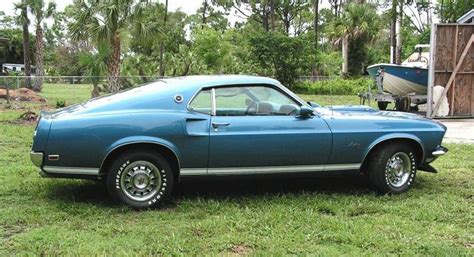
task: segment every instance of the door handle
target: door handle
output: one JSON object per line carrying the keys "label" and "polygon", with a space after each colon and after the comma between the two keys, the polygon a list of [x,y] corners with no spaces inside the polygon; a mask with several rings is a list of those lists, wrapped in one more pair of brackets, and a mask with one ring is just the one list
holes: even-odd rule
{"label": "door handle", "polygon": [[220,126],[228,126],[231,124],[229,123],[219,123],[213,122],[211,123],[213,128],[216,129]]}

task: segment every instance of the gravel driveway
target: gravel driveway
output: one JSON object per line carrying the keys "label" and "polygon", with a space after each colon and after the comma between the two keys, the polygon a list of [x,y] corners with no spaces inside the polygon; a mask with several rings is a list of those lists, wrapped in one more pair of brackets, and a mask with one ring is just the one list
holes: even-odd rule
{"label": "gravel driveway", "polygon": [[448,127],[447,132],[443,141],[449,143],[457,143],[474,144],[474,119],[444,119],[439,121]]}

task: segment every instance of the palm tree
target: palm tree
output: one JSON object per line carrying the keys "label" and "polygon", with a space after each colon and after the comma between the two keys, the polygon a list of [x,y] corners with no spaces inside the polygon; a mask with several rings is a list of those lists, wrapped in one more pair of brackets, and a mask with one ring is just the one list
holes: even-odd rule
{"label": "palm tree", "polygon": [[70,23],[69,28],[73,39],[92,39],[97,46],[105,42],[111,49],[107,60],[108,82],[107,88],[109,92],[116,92],[120,90],[119,78],[120,74],[122,36],[128,27],[133,16],[134,8],[139,6],[139,4],[135,4],[136,0],[119,0],[97,1],[76,0],[73,5],[76,9],[72,15],[73,21]]}
{"label": "palm tree", "polygon": [[91,92],[91,97],[93,98],[99,96],[100,91],[99,88],[99,83],[102,77],[107,69],[107,61],[109,54],[109,47],[105,44],[100,44],[97,49],[97,52],[93,53],[81,53],[79,59],[79,64],[85,68],[85,75],[91,76],[91,81],[93,85],[93,88]]}
{"label": "palm tree", "polygon": [[44,37],[42,24],[44,20],[52,16],[55,10],[56,6],[54,2],[49,2],[47,6],[45,6],[44,0],[27,0],[30,10],[33,15],[35,19],[36,46],[35,54],[36,68],[36,75],[37,77],[33,89],[37,91],[41,91],[43,82],[44,70]]}
{"label": "palm tree", "polygon": [[337,44],[341,43],[342,47],[342,56],[343,60],[342,71],[342,75],[345,76],[348,74],[349,50],[349,44],[350,40],[354,40],[362,38],[368,39],[368,41],[372,40],[375,36],[379,29],[379,18],[373,5],[367,4],[348,3],[344,7],[344,11],[341,16],[334,19],[328,26],[329,35],[334,41]]}
{"label": "palm tree", "polygon": [[29,76],[28,77],[26,80],[26,87],[29,88],[31,87],[30,81],[31,71],[30,47],[30,43],[29,30],[30,21],[28,15],[28,5],[27,0],[21,0],[21,2],[17,3],[15,3],[15,9],[20,10],[21,13],[18,17],[17,22],[22,25],[23,41],[23,54],[25,70],[25,76]]}

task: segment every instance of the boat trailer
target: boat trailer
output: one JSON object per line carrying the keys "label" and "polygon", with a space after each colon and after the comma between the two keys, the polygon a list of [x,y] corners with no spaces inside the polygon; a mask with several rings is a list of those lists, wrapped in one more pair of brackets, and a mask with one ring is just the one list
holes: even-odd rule
{"label": "boat trailer", "polygon": [[378,91],[372,94],[372,85],[369,85],[367,92],[358,94],[360,101],[360,105],[365,105],[366,100],[370,106],[371,100],[376,100],[379,110],[387,110],[388,104],[393,103],[395,104],[395,110],[400,111],[408,112],[409,111],[418,111],[418,105],[427,103],[427,94],[418,94],[412,93],[404,95],[395,95],[384,91],[383,86],[383,72],[378,71],[374,82]]}

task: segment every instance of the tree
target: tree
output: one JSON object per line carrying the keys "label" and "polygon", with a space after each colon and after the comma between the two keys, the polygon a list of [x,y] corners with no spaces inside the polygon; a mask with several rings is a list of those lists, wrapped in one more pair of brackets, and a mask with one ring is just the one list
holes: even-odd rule
{"label": "tree", "polygon": [[96,53],[84,52],[81,53],[79,59],[79,63],[86,71],[85,75],[90,76],[91,81],[93,85],[93,88],[91,92],[91,97],[93,98],[99,96],[100,91],[99,88],[99,83],[102,77],[107,69],[107,64],[109,53],[109,47],[103,43],[98,46]]}
{"label": "tree", "polygon": [[205,64],[207,68],[207,72],[214,73],[226,73],[226,67],[229,66],[231,49],[232,45],[226,40],[223,34],[211,28],[205,28],[203,29],[196,29],[193,33],[194,42],[193,47],[193,51],[197,58],[201,60]]}
{"label": "tree", "polygon": [[[163,77],[165,74],[165,69],[164,65],[165,60],[164,59],[165,47],[164,40],[162,40],[162,41],[160,44],[160,53],[159,72],[161,77]],[[165,6],[163,18],[163,29],[166,30],[167,28],[168,10],[168,0],[165,0]]]}
{"label": "tree", "polygon": [[[153,75],[166,76],[171,69],[168,64],[169,59],[179,51],[179,46],[186,43],[185,27],[187,24],[187,18],[186,14],[180,11],[171,12],[166,10],[166,6],[160,3],[148,3],[146,8],[142,8],[140,15],[136,14],[133,22],[131,25],[131,31],[130,50],[145,57],[140,59],[145,61],[144,66],[155,65],[155,71],[149,75]],[[134,63],[130,61],[128,64]],[[148,68],[145,69],[148,73]]]}
{"label": "tree", "polygon": [[4,41],[0,42],[0,63],[21,63],[24,59],[24,51],[22,43],[23,42],[22,31],[16,28],[10,28],[6,29],[0,29],[0,38],[5,39]]}
{"label": "tree", "polygon": [[72,13],[72,21],[69,25],[71,36],[75,39],[92,39],[96,46],[105,43],[111,48],[107,61],[108,81],[107,88],[109,92],[118,92],[120,89],[120,72],[121,56],[122,38],[127,30],[134,18],[134,13],[140,14],[140,3],[136,4],[136,0],[108,0],[100,1],[76,0],[74,3],[74,10]]}
{"label": "tree", "polygon": [[43,82],[44,70],[44,37],[42,24],[44,20],[52,16],[56,6],[54,2],[49,2],[47,6],[45,5],[44,0],[28,0],[30,9],[35,19],[36,46],[35,56],[36,70],[36,82],[35,80],[34,90],[41,91]]}
{"label": "tree", "polygon": [[344,11],[339,18],[337,17],[331,21],[327,29],[328,34],[336,44],[342,43],[342,56],[343,60],[342,71],[342,75],[345,76],[349,75],[349,45],[351,40],[361,40],[364,42],[361,46],[365,47],[366,43],[370,42],[375,36],[379,30],[379,17],[373,5],[367,4],[348,3],[344,7]]}
{"label": "tree", "polygon": [[279,1],[276,7],[276,13],[278,13],[279,17],[282,22],[284,31],[288,36],[290,33],[290,28],[292,27],[297,30],[296,25],[292,23],[298,18],[301,18],[302,14],[302,11],[308,10],[310,6],[307,1],[297,0],[286,0],[284,1]]}
{"label": "tree", "polygon": [[250,39],[252,58],[260,65],[267,68],[270,74],[265,74],[273,76],[284,84],[290,87],[293,85],[301,73],[301,70],[306,69],[308,64],[307,57],[307,46],[301,38],[297,37],[289,37],[283,34],[276,32],[268,32],[266,33],[256,34]]}
{"label": "tree", "polygon": [[474,8],[474,1],[470,0],[438,0],[438,3],[436,7],[436,12],[439,14],[441,22],[446,23],[451,23],[455,22],[464,14],[470,10]]}
{"label": "tree", "polygon": [[30,21],[28,15],[28,5],[27,0],[21,0],[21,2],[15,4],[15,9],[20,11],[20,15],[18,16],[17,23],[21,24],[22,28],[23,42],[23,60],[25,68],[24,70],[25,76],[29,76],[26,80],[26,87],[31,89],[31,82],[29,77],[31,76],[31,68],[30,45],[30,38],[29,29]]}

